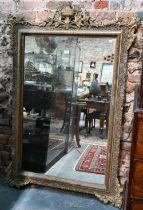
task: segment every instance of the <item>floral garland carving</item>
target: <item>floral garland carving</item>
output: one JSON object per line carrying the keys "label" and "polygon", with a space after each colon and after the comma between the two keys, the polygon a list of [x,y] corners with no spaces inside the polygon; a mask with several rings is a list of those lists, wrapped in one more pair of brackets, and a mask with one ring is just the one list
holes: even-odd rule
{"label": "floral garland carving", "polygon": [[19,3],[21,1],[19,0],[12,0],[16,3]]}
{"label": "floral garland carving", "polygon": [[87,11],[81,9],[79,6],[75,5],[70,5],[66,7],[62,6],[58,8],[56,12],[52,12],[50,13],[48,18],[39,25],[39,26],[44,27],[49,26],[55,28],[59,28],[69,30],[67,29],[72,29],[93,28],[97,28],[103,26],[118,26],[120,27],[125,26],[131,29],[132,30],[133,28],[137,29],[139,21],[136,17],[128,18],[122,18],[120,17],[116,20],[111,21],[107,20],[98,22],[96,19],[97,18],[92,19]]}
{"label": "floral garland carving", "polygon": [[129,31],[127,35],[128,37],[128,44],[127,48],[128,50],[136,37],[136,33],[135,33],[137,29],[139,24],[139,20],[135,17],[125,19],[120,17],[116,20],[110,21],[106,20],[101,22],[96,21],[96,18],[92,19],[87,11],[81,9],[79,6],[70,5],[66,7],[62,6],[58,8],[55,12],[51,12],[45,21],[42,22],[38,24],[27,21],[23,18],[17,18],[11,15],[8,16],[8,18],[7,23],[10,29],[9,33],[12,38],[14,33],[14,28],[17,24],[38,26],[41,27],[48,27],[52,29],[58,28],[59,29],[63,29],[67,30],[72,29],[89,29],[100,28],[104,27],[105,28],[109,26],[114,26],[117,28],[127,27]]}

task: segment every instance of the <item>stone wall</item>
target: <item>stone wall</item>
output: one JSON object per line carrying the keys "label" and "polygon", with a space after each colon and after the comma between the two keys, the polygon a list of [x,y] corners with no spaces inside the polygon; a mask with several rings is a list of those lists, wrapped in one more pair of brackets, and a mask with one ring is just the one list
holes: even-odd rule
{"label": "stone wall", "polygon": [[[64,1],[60,0],[18,0],[0,0],[0,172],[3,173],[6,167],[9,163],[11,159],[11,127],[10,123],[11,115],[11,95],[12,73],[13,64],[12,61],[12,50],[10,47],[10,42],[9,37],[7,33],[6,19],[8,14],[12,14],[16,16],[23,16],[27,19],[31,21],[42,22],[49,13],[49,11],[54,10],[59,6],[64,3],[68,3],[68,0]],[[142,68],[141,63],[142,39],[142,30],[140,26],[137,34],[137,38],[134,44],[132,51],[130,51],[129,60],[127,67],[126,86],[125,97],[124,102],[123,125],[123,129],[121,141],[120,159],[119,166],[119,173],[120,179],[122,183],[128,178],[129,164],[131,141],[131,134],[133,117],[133,113],[134,95],[135,85],[140,81],[141,69]],[[143,0],[72,0],[76,4],[80,4],[82,8],[83,8],[90,12],[91,16],[96,18],[97,21],[108,20],[113,20],[119,17],[127,18],[135,15],[143,21]]]}

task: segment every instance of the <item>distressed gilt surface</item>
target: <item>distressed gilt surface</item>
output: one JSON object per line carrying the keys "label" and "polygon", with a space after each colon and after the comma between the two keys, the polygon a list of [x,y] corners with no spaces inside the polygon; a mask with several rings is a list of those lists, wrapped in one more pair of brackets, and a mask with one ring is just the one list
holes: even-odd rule
{"label": "distressed gilt surface", "polygon": [[[115,21],[107,21],[100,23],[96,22],[96,19],[92,19],[86,11],[82,11],[80,7],[70,5],[66,7],[61,7],[55,12],[50,14],[45,21],[37,25],[36,23],[28,22],[23,19],[18,19],[12,16],[8,17],[7,23],[9,27],[9,34],[11,38],[11,46],[14,51],[15,57],[14,61],[13,84],[13,138],[13,160],[11,164],[7,169],[7,175],[6,177],[10,185],[19,187],[26,184],[31,183],[45,185],[65,189],[95,194],[96,197],[105,202],[111,202],[114,206],[120,207],[122,203],[121,193],[122,189],[117,178],[118,162],[121,132],[122,110],[125,86],[125,81],[127,58],[128,51],[131,47],[136,37],[136,31],[139,24],[138,20],[134,17],[126,19],[119,18]],[[111,138],[109,142],[108,149],[109,154],[110,152],[110,157],[108,170],[110,171],[109,176],[109,186],[105,189],[98,189],[90,186],[88,187],[81,184],[76,184],[69,180],[70,181],[56,179],[49,177],[48,178],[41,174],[41,175],[33,173],[17,173],[18,153],[18,142],[17,142],[19,138],[18,133],[18,129],[19,124],[18,120],[17,109],[19,105],[17,101],[19,100],[18,95],[16,98],[18,86],[17,79],[18,66],[17,61],[17,41],[18,39],[17,30],[19,26],[24,28],[28,27],[35,30],[40,30],[41,34],[47,31],[54,31],[54,33],[58,32],[67,31],[67,34],[70,31],[71,34],[77,32],[86,35],[87,31],[94,32],[102,32],[106,34],[105,32],[120,32],[122,35],[122,39],[121,44],[119,48],[121,47],[121,51],[119,68],[118,83],[117,89],[115,93],[116,94],[115,111],[116,115],[112,116],[111,124],[114,124],[114,128],[111,132]],[[116,63],[116,69],[118,66]]]}

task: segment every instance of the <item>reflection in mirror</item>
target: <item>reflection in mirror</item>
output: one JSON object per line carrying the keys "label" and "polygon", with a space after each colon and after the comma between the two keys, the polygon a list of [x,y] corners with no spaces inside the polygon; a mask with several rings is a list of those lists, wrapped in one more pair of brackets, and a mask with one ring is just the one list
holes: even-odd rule
{"label": "reflection in mirror", "polygon": [[112,90],[114,59],[116,39],[111,37],[91,37],[65,36],[34,35],[36,36],[25,36],[24,67],[23,102],[23,149],[22,166],[24,170],[29,171],[43,173],[47,175],[73,180],[81,181],[91,183],[96,183],[100,185],[105,185],[105,177],[106,173],[108,134],[110,111],[110,101]]}

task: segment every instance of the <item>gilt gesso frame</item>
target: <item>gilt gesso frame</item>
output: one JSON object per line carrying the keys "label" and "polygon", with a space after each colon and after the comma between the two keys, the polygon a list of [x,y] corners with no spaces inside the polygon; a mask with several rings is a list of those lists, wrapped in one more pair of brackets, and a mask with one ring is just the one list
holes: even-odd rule
{"label": "gilt gesso frame", "polygon": [[[122,111],[125,88],[126,68],[128,60],[128,51],[131,47],[136,37],[136,32],[139,22],[136,18],[127,19],[127,20],[120,18],[115,21],[109,21],[97,22],[96,19],[92,19],[87,12],[83,11],[80,7],[69,5],[71,6],[61,7],[49,15],[46,20],[41,23],[37,24],[35,22],[31,22],[11,16],[10,15],[7,22],[9,29],[9,35],[11,39],[11,45],[14,55],[13,82],[13,93],[12,116],[12,161],[7,170],[7,175],[6,177],[9,183],[18,187],[23,185],[32,184],[36,184],[69,190],[93,194],[101,200],[105,202],[111,202],[114,206],[120,207],[122,203],[122,199],[121,195],[122,187],[119,183],[118,176],[118,170],[119,154],[121,131],[122,115]],[[42,174],[24,171],[21,170],[22,148],[22,100],[23,88],[22,84],[23,78],[23,58],[22,60],[23,52],[23,47],[24,43],[23,38],[24,35],[36,35],[34,34],[65,35],[74,35],[92,37],[115,37],[117,42],[115,56],[113,89],[112,91],[110,119],[109,125],[108,148],[108,159],[106,175],[105,186],[100,186],[92,184],[63,179],[57,177],[53,177]]]}

